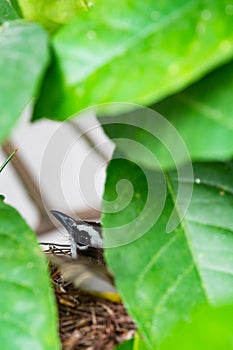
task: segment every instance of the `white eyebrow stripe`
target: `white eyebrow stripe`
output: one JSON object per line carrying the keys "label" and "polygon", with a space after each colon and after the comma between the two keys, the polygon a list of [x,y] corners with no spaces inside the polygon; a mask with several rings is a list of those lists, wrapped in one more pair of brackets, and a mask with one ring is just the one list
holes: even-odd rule
{"label": "white eyebrow stripe", "polygon": [[87,224],[77,224],[76,226],[78,230],[87,232],[89,234],[91,242],[91,246],[98,248],[103,248],[103,241],[98,231],[94,229],[91,225]]}

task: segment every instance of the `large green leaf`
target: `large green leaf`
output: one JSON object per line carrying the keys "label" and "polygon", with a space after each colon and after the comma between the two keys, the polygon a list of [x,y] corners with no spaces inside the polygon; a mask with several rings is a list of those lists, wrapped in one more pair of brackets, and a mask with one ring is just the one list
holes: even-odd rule
{"label": "large green leaf", "polygon": [[[186,148],[192,160],[226,160],[232,157],[233,153],[233,102],[231,97],[233,89],[233,63],[230,63],[209,74],[199,82],[193,85],[182,92],[166,99],[163,101],[154,105],[153,109],[158,112],[153,113],[150,109],[140,108],[132,112],[113,117],[101,117],[100,120],[106,132],[110,138],[114,140],[117,145],[125,155],[151,168],[156,166],[154,158],[150,156],[148,149],[157,157],[161,166],[166,167],[171,165],[174,161],[178,164],[177,160],[181,161],[186,158],[184,151]],[[147,148],[143,151],[139,152],[139,143]],[[183,138],[186,146],[180,147]],[[166,119],[158,115],[159,111]],[[125,146],[128,139],[128,147]]]}
{"label": "large green leaf", "polygon": [[13,7],[17,13],[20,18],[24,17],[23,16],[20,8],[18,2],[18,0],[10,0],[10,2]]}
{"label": "large green leaf", "polygon": [[66,23],[78,14],[83,10],[88,10],[88,3],[84,0],[48,0],[17,0],[18,4],[21,9],[24,18],[41,23],[41,24],[51,32],[53,32],[58,29],[60,25]]}
{"label": "large green leaf", "polygon": [[133,338],[123,343],[118,346],[117,346],[115,350],[149,350],[152,348],[148,346],[147,346],[140,334],[137,331]]}
{"label": "large green leaf", "polygon": [[60,349],[57,328],[57,317],[54,297],[50,283],[47,268],[47,263],[43,254],[39,247],[34,233],[16,211],[16,210],[0,201],[0,256],[1,260],[0,269],[0,288],[1,292],[0,305],[0,343],[2,349],[13,350],[17,349],[22,350],[28,349],[41,350],[53,350]]}
{"label": "large green leaf", "polygon": [[13,20],[18,18],[18,16],[17,14],[11,5],[7,0],[1,0],[0,3],[0,24],[1,24],[8,20]]}
{"label": "large green leaf", "polygon": [[[133,111],[120,115],[109,117],[98,117],[106,133],[114,142],[119,150],[129,159],[141,164],[151,169],[156,169],[160,167],[164,168],[168,167],[177,166],[183,163],[190,161],[190,155],[182,138],[175,127],[162,115],[149,108],[132,105],[135,109]],[[117,110],[117,104],[110,104],[109,109],[111,115],[111,110]],[[131,106],[130,104],[125,104],[125,110],[127,106]]]}
{"label": "large green leaf", "polygon": [[188,2],[184,0],[157,2],[151,0],[146,2],[131,0],[121,0],[115,3],[103,0],[97,2],[93,10],[83,14],[62,28],[54,37],[53,42],[55,59],[46,78],[36,109],[34,119],[43,116],[59,119],[64,119],[87,106],[109,102],[134,102],[144,104],[149,104],[178,90],[197,80],[207,72],[231,58],[233,53],[232,8],[230,0],[218,1],[192,0]]}
{"label": "large green leaf", "polygon": [[[167,118],[174,126],[180,134],[186,145],[193,160],[199,160],[203,159],[208,160],[213,159],[218,160],[222,160],[231,158],[233,154],[233,102],[232,98],[233,84],[233,62],[222,67],[209,75],[197,83],[178,94],[166,99],[162,102],[155,105],[153,108]],[[161,144],[157,146],[157,152],[160,153]]]}
{"label": "large green leaf", "polygon": [[0,142],[4,140],[19,117],[25,107],[30,100],[37,95],[41,80],[49,60],[49,51],[47,34],[39,25],[31,23],[27,23],[21,20],[14,21],[5,23],[1,26],[0,35],[0,86]]}
{"label": "large green leaf", "polygon": [[[232,253],[233,245],[233,187],[232,183],[233,169],[233,163],[200,163],[194,164],[194,186],[192,200],[186,216],[178,227],[171,233],[167,234],[167,226],[176,198],[178,182],[185,186],[190,179],[184,178],[177,179],[177,171],[166,173],[167,191],[161,175],[156,172],[141,168],[125,159],[113,159],[108,167],[103,206],[103,213],[102,218],[104,239],[107,247],[113,247],[106,250],[106,258],[109,266],[115,276],[117,286],[123,297],[126,307],[138,325],[146,340],[147,345],[153,349],[164,340],[181,320],[188,321],[194,309],[202,303],[217,305],[233,302],[233,257]],[[163,208],[161,215],[158,207],[162,204]],[[179,216],[180,207],[176,205],[176,211]],[[164,204],[164,192],[167,198]]]}
{"label": "large green leaf", "polygon": [[194,314],[192,322],[182,324],[173,332],[172,336],[167,339],[161,347],[160,350],[169,350],[173,349],[186,350],[220,350],[224,349],[231,350],[233,349],[233,336],[232,332],[233,316],[233,307],[233,305],[216,308],[212,308],[204,306]]}
{"label": "large green leaf", "polygon": [[[225,349],[232,350],[233,348],[232,321],[233,323],[233,309],[232,305],[219,307],[208,307],[205,305],[197,309],[199,310],[192,315],[192,322],[181,322],[159,348],[161,350],[170,350],[174,349],[185,350],[189,349],[190,350],[220,350]],[[132,339],[118,346],[115,350],[147,350],[146,344],[136,337],[136,339]]]}
{"label": "large green leaf", "polygon": [[121,344],[114,349],[116,350],[134,350],[134,349],[133,345],[134,341],[135,340],[131,339]]}

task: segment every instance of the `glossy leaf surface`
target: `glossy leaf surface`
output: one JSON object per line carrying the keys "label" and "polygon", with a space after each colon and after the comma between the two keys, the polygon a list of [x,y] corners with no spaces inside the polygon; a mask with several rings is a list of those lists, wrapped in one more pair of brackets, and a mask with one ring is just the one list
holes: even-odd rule
{"label": "glossy leaf surface", "polygon": [[[166,233],[167,222],[175,203],[178,181],[176,172],[165,173],[167,186],[161,181],[161,176],[153,170],[149,172],[124,159],[113,159],[108,168],[103,207],[103,222],[105,243],[110,247],[112,241],[116,247],[107,249],[106,255],[107,261],[116,278],[117,286],[123,297],[126,307],[138,325],[148,344],[154,349],[168,336],[181,320],[187,321],[191,319],[191,314],[196,307],[204,303],[212,305],[220,305],[233,302],[233,268],[232,252],[233,246],[233,226],[232,222],[233,210],[233,189],[232,185],[233,167],[232,163],[200,163],[194,164],[194,187],[190,206],[185,217],[179,226],[171,234]],[[115,212],[109,212],[109,205],[113,200]],[[158,217],[160,203],[164,203],[161,215]],[[178,179],[186,186],[187,179]],[[123,178],[126,185],[119,185]],[[178,216],[180,208],[176,207]],[[149,193],[150,187],[154,192]],[[129,237],[130,243],[126,242]],[[164,202],[164,191],[166,197]]]}
{"label": "glossy leaf surface", "polygon": [[34,118],[47,117],[64,120],[68,117],[89,106],[109,102],[131,102],[148,105],[179,90],[198,79],[217,66],[229,60],[233,56],[232,11],[230,0],[208,2],[201,0],[188,2],[184,0],[157,2],[151,0],[146,2],[138,1],[126,1],[122,0],[114,3],[103,0],[97,2],[92,10],[83,14],[63,27],[53,38],[54,59],[43,86],[40,98],[37,104]]}
{"label": "glossy leaf surface", "polygon": [[1,291],[0,306],[0,342],[5,349],[10,350],[17,349],[22,350],[26,349],[43,350],[55,350],[60,349],[57,327],[57,316],[54,295],[50,283],[45,257],[38,245],[35,233],[28,227],[26,223],[20,216],[16,210],[0,201],[0,255],[1,259],[0,270],[0,287]]}
{"label": "glossy leaf surface", "polygon": [[28,23],[21,20],[15,20],[17,21],[7,22],[0,27],[0,77],[1,75],[0,84],[0,143],[4,140],[10,132],[11,129],[17,121],[26,106],[37,94],[40,83],[43,76],[49,60],[49,54],[48,39],[46,34],[42,28],[38,25],[33,23]]}
{"label": "glossy leaf surface", "polygon": [[0,24],[4,23],[5,21],[17,19],[18,17],[18,16],[14,9],[11,5],[7,0],[1,0],[0,5]]}
{"label": "glossy leaf surface", "polygon": [[170,350],[173,348],[178,348],[181,350],[194,350],[198,349],[203,350],[217,350],[226,349],[233,350],[233,337],[231,327],[233,320],[233,309],[232,304],[228,306],[225,306],[216,308],[212,308],[204,306],[197,312],[193,316],[192,322],[187,324],[182,324],[173,332],[172,336],[168,338],[160,348],[160,350]]}
{"label": "glossy leaf surface", "polygon": [[67,23],[71,19],[84,10],[88,10],[89,7],[87,2],[84,0],[49,0],[51,1],[43,0],[38,1],[36,0],[17,0],[18,4],[20,8],[24,18],[33,21],[37,22],[43,25],[47,29],[51,32],[56,31],[62,24]]}

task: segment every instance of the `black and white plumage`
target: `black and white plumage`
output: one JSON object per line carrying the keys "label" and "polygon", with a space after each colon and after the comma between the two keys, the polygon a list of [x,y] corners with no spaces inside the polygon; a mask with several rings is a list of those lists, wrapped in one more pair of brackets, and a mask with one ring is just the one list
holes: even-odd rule
{"label": "black and white plumage", "polygon": [[54,210],[49,211],[54,215],[57,220],[64,226],[68,233],[71,246],[71,254],[74,259],[80,256],[92,258],[99,263],[103,263],[103,241],[101,235],[101,227],[99,223],[93,222],[90,223],[85,221],[76,220],[69,216],[61,212]]}
{"label": "black and white plumage", "polygon": [[56,218],[66,229],[68,233],[71,246],[71,257],[67,256],[57,256],[52,254],[50,257],[50,261],[60,267],[63,276],[65,280],[72,282],[75,286],[92,293],[96,293],[103,298],[116,302],[120,302],[121,299],[114,285],[114,280],[112,274],[106,267],[103,255],[103,241],[101,235],[101,226],[99,223],[76,220],[65,214],[51,209],[51,212]]}

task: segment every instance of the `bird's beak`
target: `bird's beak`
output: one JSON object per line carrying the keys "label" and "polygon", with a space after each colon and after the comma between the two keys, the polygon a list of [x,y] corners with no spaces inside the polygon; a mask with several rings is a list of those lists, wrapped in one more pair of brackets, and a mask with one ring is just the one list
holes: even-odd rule
{"label": "bird's beak", "polygon": [[61,212],[54,210],[50,210],[50,212],[65,228],[68,232],[71,235],[74,230],[74,229],[76,226],[76,221],[74,219],[67,215]]}
{"label": "bird's beak", "polygon": [[100,229],[99,227],[95,227],[87,222],[81,221],[77,221],[69,216],[65,214],[55,210],[50,210],[51,214],[53,214],[60,223],[64,226],[73,242],[79,246],[79,249],[87,249],[88,245],[97,248],[103,248],[103,242],[100,233]]}

